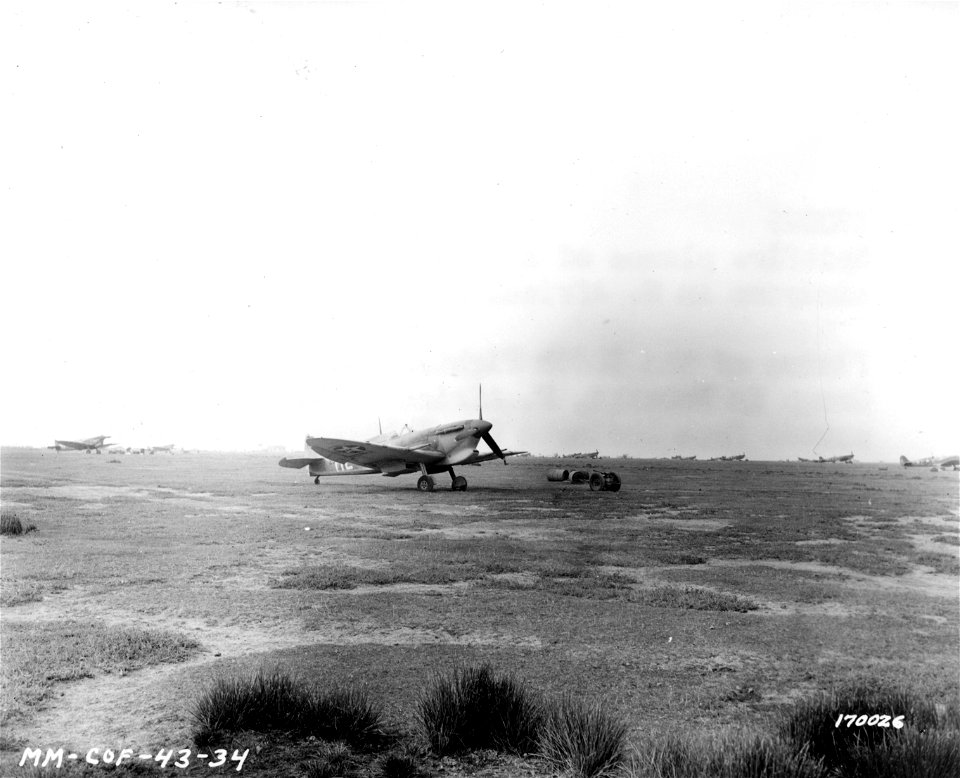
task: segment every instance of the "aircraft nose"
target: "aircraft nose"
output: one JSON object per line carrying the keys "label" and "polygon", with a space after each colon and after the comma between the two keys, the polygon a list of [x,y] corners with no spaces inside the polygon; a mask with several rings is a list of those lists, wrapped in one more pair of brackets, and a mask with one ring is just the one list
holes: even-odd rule
{"label": "aircraft nose", "polygon": [[489,422],[482,420],[472,420],[469,424],[465,426],[465,429],[456,436],[456,440],[459,441],[469,438],[474,438],[478,440],[488,434],[493,425]]}

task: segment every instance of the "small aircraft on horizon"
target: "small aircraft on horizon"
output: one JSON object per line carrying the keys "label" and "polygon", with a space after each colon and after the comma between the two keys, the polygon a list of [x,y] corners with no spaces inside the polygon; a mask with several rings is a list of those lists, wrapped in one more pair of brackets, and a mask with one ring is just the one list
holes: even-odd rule
{"label": "small aircraft on horizon", "polygon": [[850,454],[827,457],[819,456],[817,460],[802,457],[798,457],[798,461],[803,462],[826,463],[844,463],[851,464],[855,454],[851,452]]}
{"label": "small aircraft on horizon", "polygon": [[580,458],[595,459],[599,458],[599,451],[595,450],[594,452],[578,452],[570,454],[565,454],[559,455],[563,458]]}
{"label": "small aircraft on horizon", "polygon": [[745,453],[729,456],[710,457],[710,461],[741,461],[745,459]]}
{"label": "small aircraft on horizon", "polygon": [[152,455],[156,453],[165,453],[174,454],[175,443],[161,446],[135,446],[117,450],[116,453],[123,454]]}
{"label": "small aircraft on horizon", "polygon": [[933,456],[913,461],[901,455],[899,460],[902,467],[925,466],[943,469],[949,468],[960,469],[960,456],[954,455],[946,457],[937,457]]}
{"label": "small aircraft on horizon", "polygon": [[[318,485],[320,477],[371,474],[379,473],[391,477],[420,471],[421,475],[417,482],[417,490],[432,491],[435,487],[434,474],[445,472],[450,474],[452,491],[466,491],[467,479],[456,475],[453,468],[460,465],[475,465],[497,458],[506,462],[506,457],[527,453],[502,450],[490,434],[493,424],[482,419],[482,400],[478,418],[457,421],[421,430],[403,430],[399,433],[377,436],[365,441],[306,436],[306,445],[318,454],[319,458],[282,458],[278,464],[283,467],[298,468],[309,466],[309,473]],[[491,451],[482,455],[476,447],[481,438]]]}
{"label": "small aircraft on horizon", "polygon": [[111,436],[102,435],[80,441],[56,440],[54,445],[47,447],[59,452],[63,450],[80,450],[86,453],[93,451],[101,455],[103,447],[109,447],[117,444],[106,444],[105,439]]}

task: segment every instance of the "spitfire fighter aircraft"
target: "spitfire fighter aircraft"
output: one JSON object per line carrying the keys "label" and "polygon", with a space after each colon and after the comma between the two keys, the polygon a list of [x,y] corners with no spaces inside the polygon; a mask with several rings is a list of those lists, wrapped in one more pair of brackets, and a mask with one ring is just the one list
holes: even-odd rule
{"label": "spitfire fighter aircraft", "polygon": [[952,467],[956,469],[960,468],[960,458],[956,455],[945,457],[930,457],[912,461],[901,454],[900,461],[901,466],[906,467],[920,466],[944,469]]}
{"label": "spitfire fighter aircraft", "polygon": [[817,460],[800,457],[798,457],[798,461],[803,462],[826,463],[844,463],[848,464],[852,463],[854,456],[852,452],[850,454],[827,457],[820,456]]}
{"label": "spitfire fighter aircraft", "polygon": [[[416,486],[421,491],[431,491],[435,488],[434,474],[446,472],[450,475],[452,491],[465,491],[467,487],[466,477],[455,475],[454,465],[474,465],[497,458],[506,462],[506,457],[527,453],[502,450],[490,434],[491,423],[482,419],[482,407],[478,418],[457,421],[421,430],[404,430],[399,433],[377,436],[366,441],[359,441],[307,436],[306,443],[320,458],[284,458],[279,461],[280,466],[294,468],[309,466],[309,473],[318,484],[320,477],[379,473],[391,477],[417,472],[421,473]],[[481,454],[476,446],[481,439],[487,444],[491,452]]]}
{"label": "spitfire fighter aircraft", "polygon": [[96,437],[79,441],[59,440],[55,440],[55,445],[50,447],[58,452],[62,450],[81,450],[87,453],[94,451],[99,455],[104,447],[108,447],[116,444],[105,444],[105,439],[110,436],[101,435]]}

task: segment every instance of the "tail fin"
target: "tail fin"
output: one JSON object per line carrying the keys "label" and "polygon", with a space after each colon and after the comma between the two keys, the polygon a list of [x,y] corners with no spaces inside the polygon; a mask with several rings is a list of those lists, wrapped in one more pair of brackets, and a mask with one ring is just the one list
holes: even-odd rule
{"label": "tail fin", "polygon": [[908,466],[912,464],[904,455],[901,455],[899,459],[900,465],[903,466]]}

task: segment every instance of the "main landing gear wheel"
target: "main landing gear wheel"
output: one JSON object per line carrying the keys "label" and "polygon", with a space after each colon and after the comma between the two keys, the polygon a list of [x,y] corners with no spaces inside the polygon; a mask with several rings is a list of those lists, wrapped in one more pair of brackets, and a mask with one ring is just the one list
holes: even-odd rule
{"label": "main landing gear wheel", "polygon": [[434,487],[434,480],[431,476],[424,475],[419,478],[417,484],[418,490],[424,492],[433,491]]}
{"label": "main landing gear wheel", "polygon": [[454,491],[466,491],[467,487],[467,481],[465,477],[461,476],[456,476],[452,482],[451,489]]}

